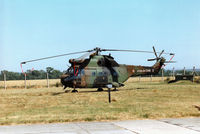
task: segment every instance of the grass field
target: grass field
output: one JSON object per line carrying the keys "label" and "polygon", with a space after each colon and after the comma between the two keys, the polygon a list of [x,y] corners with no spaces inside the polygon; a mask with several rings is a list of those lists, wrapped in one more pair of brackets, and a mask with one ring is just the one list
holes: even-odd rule
{"label": "grass field", "polygon": [[102,92],[95,92],[97,89],[78,89],[80,93],[64,93],[62,87],[42,88],[16,89],[0,90],[0,125],[13,124],[42,123],[62,122],[81,121],[99,121],[118,120],[141,119],[152,119],[177,117],[200,117],[200,112],[192,106],[195,105],[200,105],[200,84],[188,82],[180,82],[172,84],[168,84],[164,82],[153,81],[153,82],[146,81],[137,82],[137,79],[131,79],[126,83],[126,87],[119,88],[119,91],[111,92],[112,103],[108,104],[108,94],[106,91]]}

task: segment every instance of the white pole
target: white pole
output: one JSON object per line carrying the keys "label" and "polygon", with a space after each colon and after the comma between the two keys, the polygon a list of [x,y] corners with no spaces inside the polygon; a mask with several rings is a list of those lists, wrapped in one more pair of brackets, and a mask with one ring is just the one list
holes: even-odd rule
{"label": "white pole", "polygon": [[162,81],[164,81],[164,69],[162,67]]}
{"label": "white pole", "polygon": [[195,65],[193,68],[193,81],[194,83],[195,71]]}
{"label": "white pole", "polygon": [[4,71],[3,75],[4,73],[4,85],[5,91],[7,87],[6,84],[6,73]]}
{"label": "white pole", "polygon": [[25,78],[25,82],[24,80],[25,84],[25,90],[27,88],[26,81],[26,73],[24,74]]}
{"label": "white pole", "polygon": [[185,74],[185,66],[184,68],[184,76]]}
{"label": "white pole", "polygon": [[174,78],[175,74],[175,68],[173,66],[173,73],[172,75]]}
{"label": "white pole", "polygon": [[47,88],[49,88],[49,80],[48,71],[47,74]]}

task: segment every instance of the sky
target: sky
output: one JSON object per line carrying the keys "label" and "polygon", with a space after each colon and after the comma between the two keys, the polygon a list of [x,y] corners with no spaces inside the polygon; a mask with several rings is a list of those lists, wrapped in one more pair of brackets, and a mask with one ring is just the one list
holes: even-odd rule
{"label": "sky", "polygon": [[[173,60],[178,63],[166,65],[166,69],[173,69],[171,68],[181,69],[185,67],[189,69],[193,67],[200,68],[200,1],[198,0],[138,0],[27,0],[0,0],[0,70],[5,70],[21,72],[20,62],[44,57],[92,49],[96,47],[105,48],[120,49],[143,50],[152,51],[152,45],[159,51],[172,52],[176,54]],[[156,57],[152,54],[115,52],[111,52],[112,55],[118,63],[122,64],[139,65],[146,65],[151,66],[155,62],[148,62],[147,59]],[[33,68],[37,70],[44,69],[49,66],[62,71],[67,69],[68,61],[71,58],[76,58],[82,55],[71,55],[63,57],[30,63],[23,66],[24,71]],[[170,56],[162,55],[168,59],[170,59]]]}

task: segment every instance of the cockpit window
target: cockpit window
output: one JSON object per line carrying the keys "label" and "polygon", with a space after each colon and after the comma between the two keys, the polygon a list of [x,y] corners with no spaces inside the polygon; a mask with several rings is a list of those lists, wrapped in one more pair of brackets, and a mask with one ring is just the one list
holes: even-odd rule
{"label": "cockpit window", "polygon": [[83,68],[81,71],[81,75],[84,75],[85,73]]}
{"label": "cockpit window", "polygon": [[71,66],[69,69],[68,67],[67,73],[72,74],[74,73],[74,70]]}

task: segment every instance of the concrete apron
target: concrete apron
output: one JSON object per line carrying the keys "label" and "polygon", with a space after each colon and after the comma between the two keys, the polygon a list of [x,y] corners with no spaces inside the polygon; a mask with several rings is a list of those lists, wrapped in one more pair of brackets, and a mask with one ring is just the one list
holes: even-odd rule
{"label": "concrete apron", "polygon": [[26,125],[4,126],[0,126],[0,134],[200,134],[200,118],[185,118],[181,119],[173,119],[151,120],[133,120],[123,121],[101,122],[85,122],[77,123],[79,122],[71,123],[64,123],[42,124]]}

